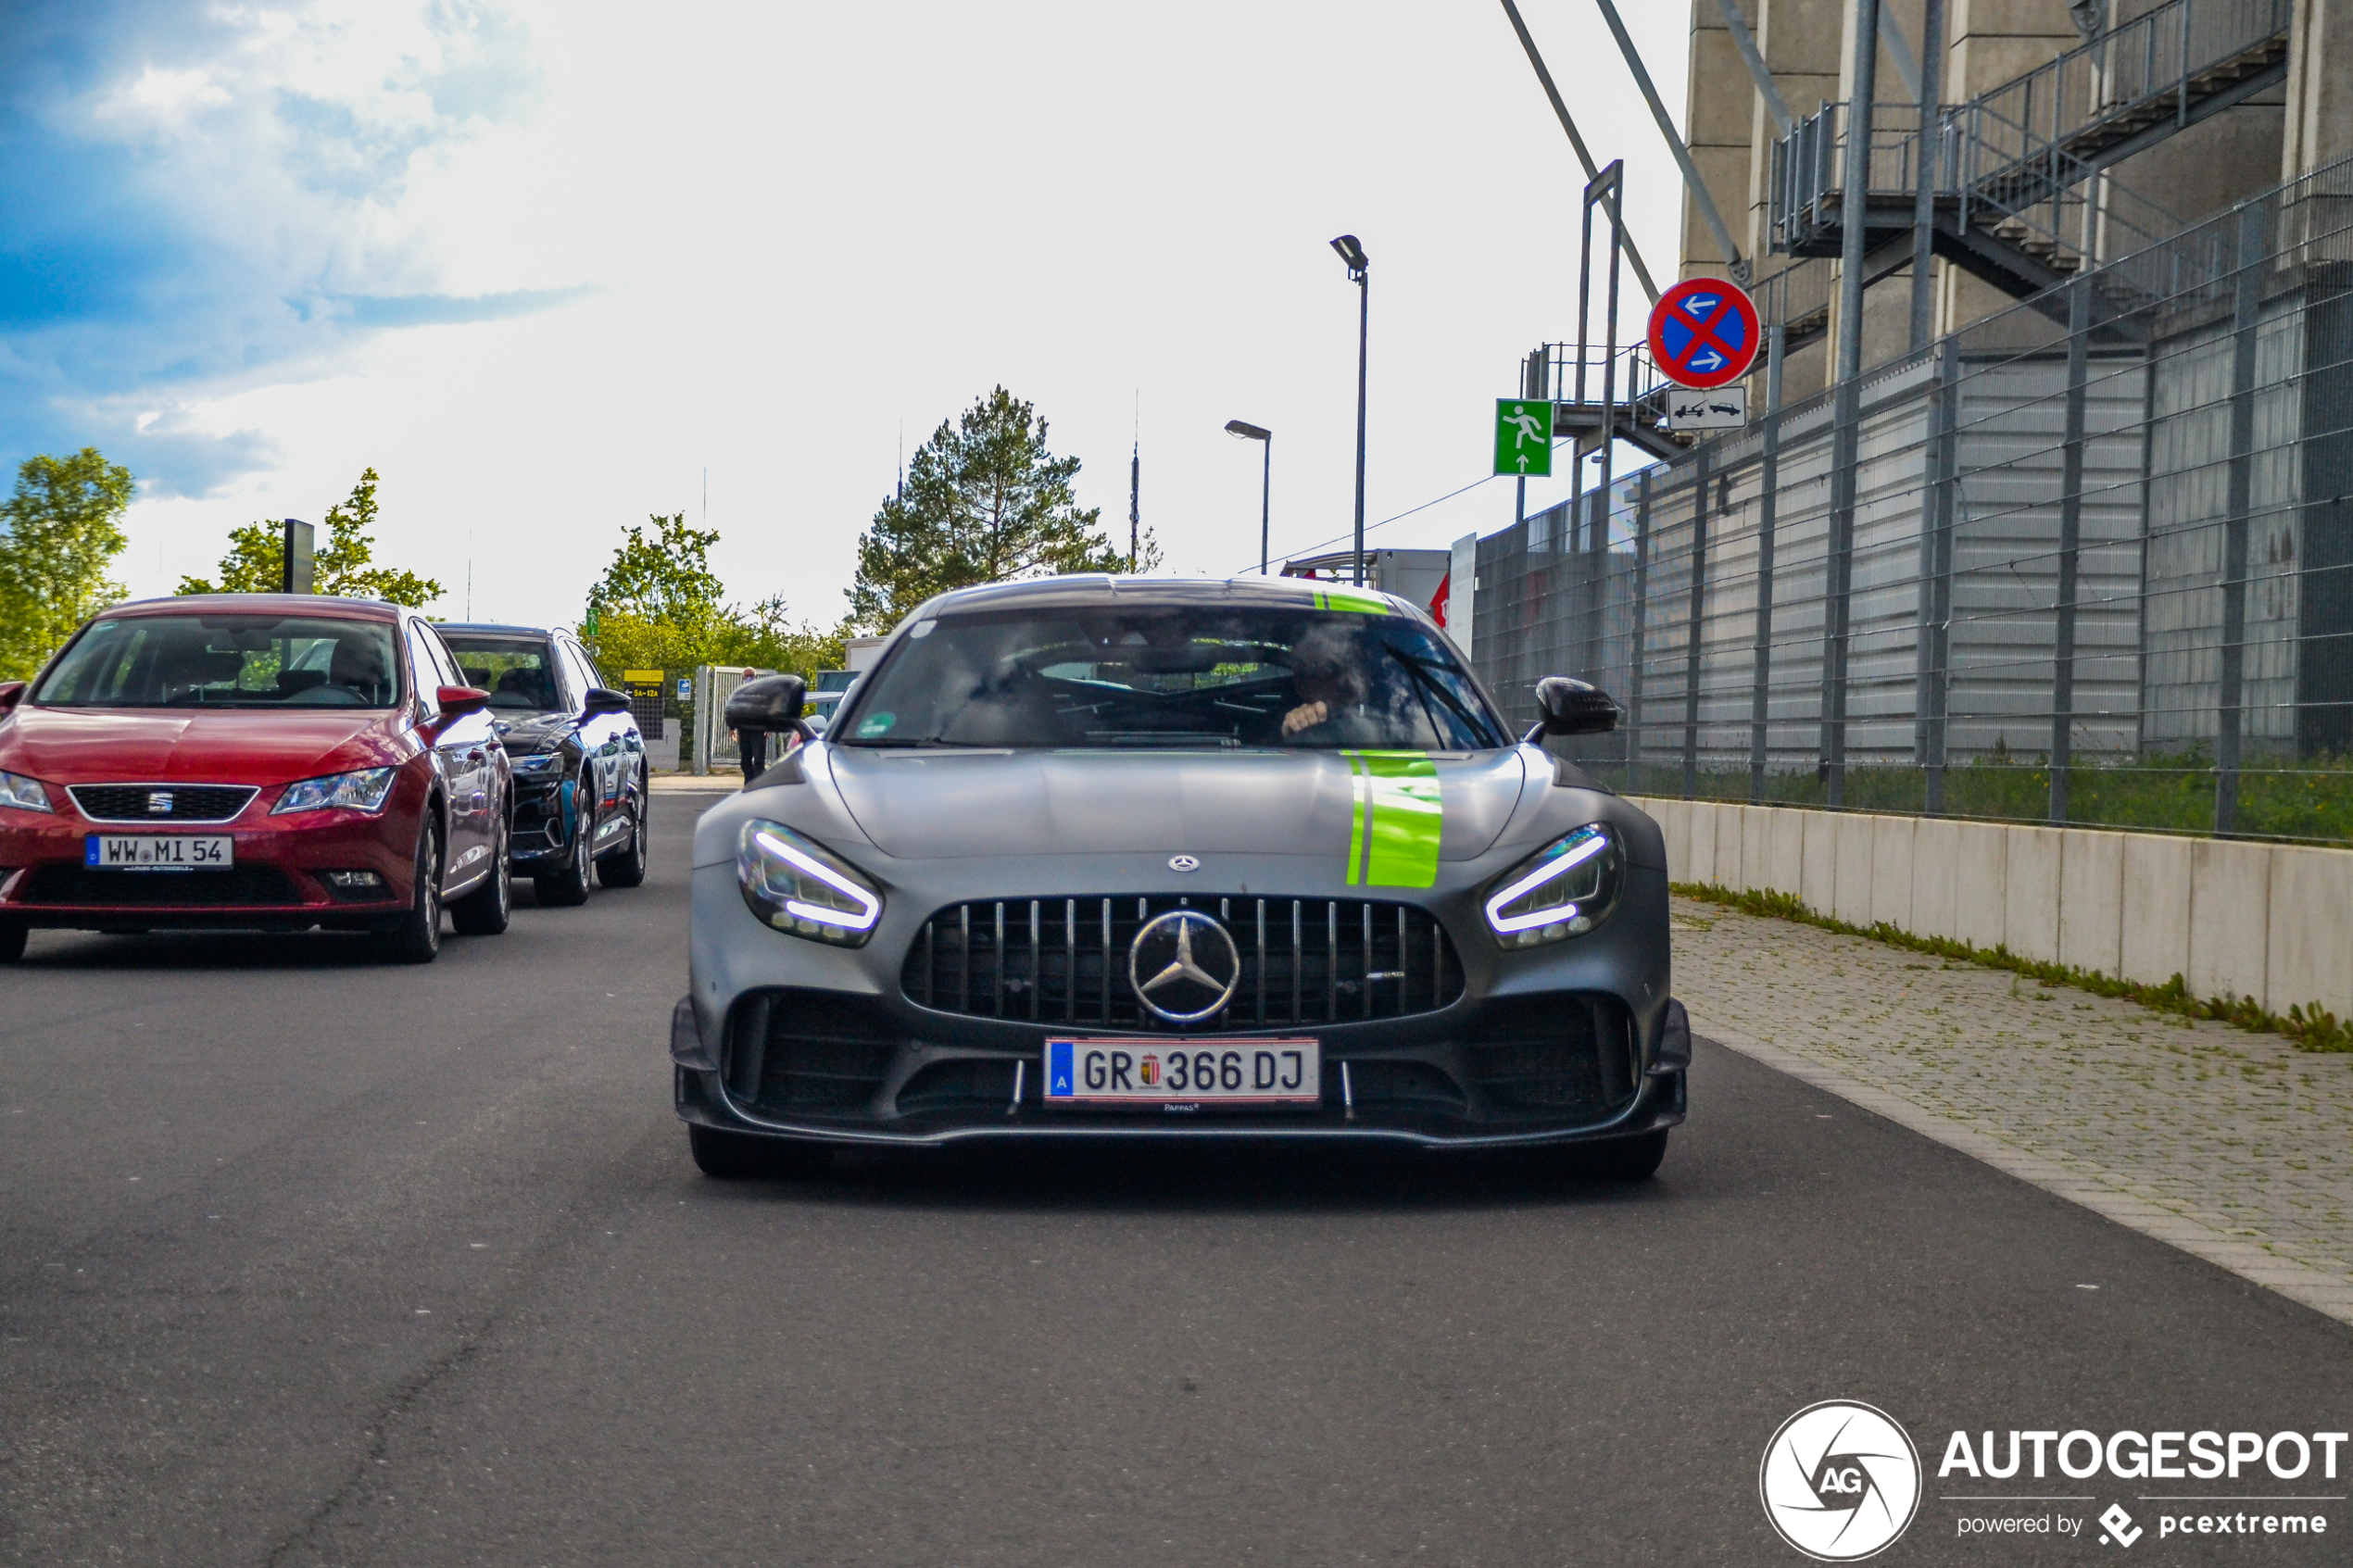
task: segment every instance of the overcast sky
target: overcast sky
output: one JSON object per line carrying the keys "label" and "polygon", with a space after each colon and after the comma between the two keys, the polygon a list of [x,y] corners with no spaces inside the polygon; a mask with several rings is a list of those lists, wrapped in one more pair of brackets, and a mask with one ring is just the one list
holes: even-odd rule
{"label": "overcast sky", "polygon": [[[1081,458],[1080,495],[1125,541],[1129,447],[1140,401],[1144,511],[1176,571],[1221,574],[1256,565],[1259,452],[1221,430],[1234,417],[1273,428],[1276,558],[1346,533],[1352,511],[1356,297],[1327,240],[1353,231],[1373,257],[1369,519],[1378,521],[1483,476],[1492,408],[1530,345],[1572,331],[1579,167],[1492,0],[1195,0],[1185,6],[1001,0],[875,5],[675,0],[661,6],[380,0],[285,5],[0,0],[0,461],[95,445],[141,479],[120,575],[138,595],[213,568],[230,528],[259,517],[320,517],[371,463],[383,472],[380,557],[448,583],[437,613],[482,618],[572,621],[625,524],[683,509],[722,533],[717,562],[736,598],[785,594],[797,614],[837,620],[859,533],[892,483],[899,455],[998,383],[1038,405],[1056,450]],[[1526,0],[1523,9],[1597,156],[1628,160],[1631,223],[1657,275],[1673,273],[1674,169],[1591,0]],[[1510,522],[1510,484],[1500,480],[1379,531],[1374,543],[1432,546]],[[1688,6],[1639,0],[1621,8],[1680,120]]]}

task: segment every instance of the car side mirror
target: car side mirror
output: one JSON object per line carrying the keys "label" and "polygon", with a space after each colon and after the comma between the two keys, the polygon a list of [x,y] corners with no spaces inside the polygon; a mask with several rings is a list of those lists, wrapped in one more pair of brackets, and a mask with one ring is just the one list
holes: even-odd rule
{"label": "car side mirror", "polygon": [[1541,718],[1527,738],[1532,742],[1544,736],[1606,733],[1616,729],[1621,710],[1608,695],[1587,682],[1563,676],[1549,676],[1539,682],[1534,690]]}
{"label": "car side mirror", "polygon": [[6,712],[17,707],[28,688],[26,683],[18,681],[0,683],[0,712]]}
{"label": "car side mirror", "polygon": [[739,731],[779,732],[793,729],[805,703],[806,683],[799,675],[787,674],[757,678],[741,684],[729,696],[723,711],[725,727]]}
{"label": "car side mirror", "polygon": [[626,695],[610,688],[590,687],[585,695],[584,713],[590,716],[624,712],[630,709],[630,700]]}
{"label": "car side mirror", "polygon": [[436,689],[436,702],[444,720],[451,720],[485,709],[490,700],[490,694],[477,687],[443,685]]}

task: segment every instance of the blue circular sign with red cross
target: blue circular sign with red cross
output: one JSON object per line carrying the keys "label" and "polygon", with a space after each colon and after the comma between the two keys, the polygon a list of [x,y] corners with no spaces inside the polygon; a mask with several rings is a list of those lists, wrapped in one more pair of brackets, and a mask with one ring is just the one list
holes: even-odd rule
{"label": "blue circular sign with red cross", "polygon": [[1751,297],[1737,285],[1715,279],[1693,279],[1673,285],[1661,295],[1649,319],[1648,341],[1657,369],[1671,381],[1692,389],[1713,389],[1740,378],[1748,371],[1757,354],[1761,333],[1758,312]]}

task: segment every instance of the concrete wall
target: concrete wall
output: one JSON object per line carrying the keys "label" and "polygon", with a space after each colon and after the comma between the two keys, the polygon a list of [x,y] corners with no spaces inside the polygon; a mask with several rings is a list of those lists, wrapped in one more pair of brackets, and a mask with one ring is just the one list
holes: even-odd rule
{"label": "concrete wall", "polygon": [[2198,997],[2250,996],[2274,1013],[2316,1002],[2341,1017],[2353,1017],[2353,851],[1643,797],[1638,802],[1665,830],[1671,880],[1792,894],[1814,910],[1859,926],[1883,922],[1917,935],[1951,938],[2152,985],[2180,974]]}

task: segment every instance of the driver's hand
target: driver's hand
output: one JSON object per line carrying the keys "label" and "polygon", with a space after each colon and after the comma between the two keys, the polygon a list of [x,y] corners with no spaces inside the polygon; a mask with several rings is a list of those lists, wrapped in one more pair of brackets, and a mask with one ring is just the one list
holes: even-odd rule
{"label": "driver's hand", "polygon": [[1281,730],[1283,736],[1288,737],[1301,731],[1324,723],[1329,716],[1327,705],[1320,700],[1303,704],[1289,711],[1282,720]]}

